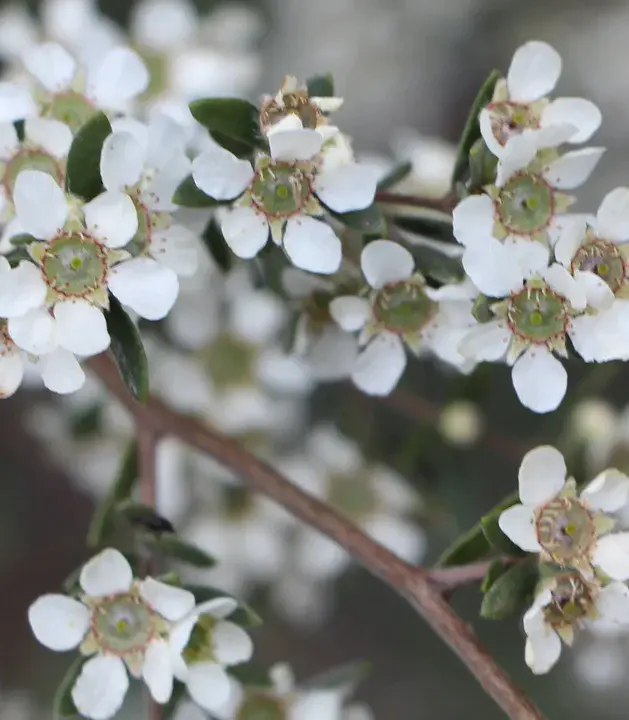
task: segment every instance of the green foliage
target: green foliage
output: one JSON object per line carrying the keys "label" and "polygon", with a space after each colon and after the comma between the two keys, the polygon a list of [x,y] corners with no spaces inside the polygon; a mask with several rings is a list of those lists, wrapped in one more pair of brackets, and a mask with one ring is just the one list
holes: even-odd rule
{"label": "green foliage", "polygon": [[107,326],[111,339],[111,350],[123,379],[129,390],[138,401],[143,403],[148,400],[149,388],[148,362],[139,332],[135,324],[124,310],[118,300],[110,295],[110,308],[106,315]]}
{"label": "green foliage", "polygon": [[233,677],[242,684],[247,687],[264,688],[272,688],[273,684],[269,676],[268,670],[254,661],[244,663],[227,668],[227,673]]}
{"label": "green foliage", "polygon": [[469,155],[473,146],[481,136],[478,118],[481,110],[490,102],[493,96],[495,85],[502,76],[498,70],[492,70],[480,89],[473,103],[460,139],[456,161],[452,177],[452,184],[453,188],[469,176],[470,168],[470,160]]}
{"label": "green foliage", "polygon": [[397,216],[392,218],[392,222],[401,229],[430,239],[448,243],[455,243],[451,216],[441,212],[429,209],[422,213],[420,208],[414,209],[413,215],[407,216]]}
{"label": "green foliage", "polygon": [[350,229],[358,231],[366,235],[377,237],[381,237],[386,235],[387,229],[385,217],[380,207],[374,202],[372,205],[362,210],[358,210],[345,213],[337,213],[330,211],[330,214],[336,219]]}
{"label": "green foliage", "polygon": [[[258,614],[247,604],[237,600],[238,604],[238,608],[229,616],[229,620],[242,627],[254,627],[261,624],[262,620]],[[203,603],[216,598],[232,597],[222,590],[208,586],[193,584],[187,584],[182,587],[191,592],[194,596],[197,604]]]}
{"label": "green foliage", "polygon": [[11,267],[14,268],[18,266],[21,261],[26,260],[30,261],[30,257],[27,250],[25,246],[21,245],[8,253],[5,256]]}
{"label": "green foliage", "polygon": [[74,703],[71,695],[73,686],[81,672],[83,665],[88,659],[82,656],[77,656],[67,671],[56,691],[53,703],[53,714],[57,718],[75,717],[79,715]]}
{"label": "green foliage", "polygon": [[174,528],[169,520],[158,514],[154,509],[143,504],[125,500],[116,507],[116,514],[123,520],[129,524],[134,531],[146,532],[158,535],[164,533],[174,533]]}
{"label": "green foliage", "polygon": [[202,239],[211,256],[219,268],[226,272],[232,267],[234,257],[225,240],[220,227],[215,218],[211,218],[206,226],[202,235]]}
{"label": "green foliage", "polygon": [[150,538],[150,546],[155,550],[161,553],[168,558],[176,560],[198,568],[211,568],[216,564],[216,560],[210,555],[196,546],[188,543],[182,540],[175,535],[169,534],[161,534]]}
{"label": "green foliage", "polygon": [[482,602],[480,614],[484,619],[499,620],[507,618],[523,609],[530,601],[534,593],[536,585],[539,579],[539,572],[537,564],[537,557],[530,557],[512,566],[495,579],[485,594]]}
{"label": "green foliage", "polygon": [[79,130],[75,136],[69,151],[67,162],[66,187],[67,191],[82,198],[87,201],[91,200],[101,193],[103,188],[100,172],[100,160],[102,148],[105,140],[112,131],[111,125],[105,113],[99,112],[87,121]]}
{"label": "green foliage", "polygon": [[469,181],[467,191],[471,193],[480,191],[484,186],[495,183],[497,164],[498,160],[488,149],[483,139],[479,138],[472,147],[469,154]]}
{"label": "green foliage", "polygon": [[486,593],[499,577],[505,573],[509,568],[509,566],[499,558],[495,558],[490,564],[481,585],[481,592]]}
{"label": "green foliage", "polygon": [[479,294],[474,303],[472,310],[472,314],[479,323],[486,323],[496,318],[490,307],[493,301],[485,295]]}
{"label": "green foliage", "polygon": [[237,98],[209,98],[194,101],[190,105],[190,110],[194,118],[201,124],[208,129],[216,141],[228,150],[233,151],[228,145],[235,143],[237,148],[246,148],[250,151],[261,143],[258,125],[259,109],[245,100]]}
{"label": "green foliage", "polygon": [[436,563],[437,567],[442,567],[455,566],[467,564],[486,557],[490,554],[491,547],[479,523],[462,535],[448,548],[442,554]]}
{"label": "green foliage", "polygon": [[525,556],[526,552],[513,543],[501,530],[498,523],[499,513],[485,516],[480,520],[485,536],[491,545],[503,553],[507,555],[516,557]]}
{"label": "green foliage", "polygon": [[182,181],[176,190],[173,199],[174,203],[183,207],[194,208],[210,208],[218,206],[225,203],[218,201],[204,193],[195,183],[192,175],[190,175]]}
{"label": "green foliage", "polygon": [[308,93],[310,97],[334,97],[334,81],[332,73],[329,72],[324,74],[311,77],[306,82]]}
{"label": "green foliage", "polygon": [[397,165],[378,182],[377,189],[379,191],[385,191],[394,186],[406,178],[412,170],[412,163],[409,161],[405,161]]}
{"label": "green foliage", "polygon": [[407,244],[406,246],[413,256],[418,270],[426,276],[431,278],[441,284],[447,284],[460,281],[465,277],[465,272],[462,266],[461,259],[449,256],[432,247],[426,245],[414,244]]}
{"label": "green foliage", "polygon": [[10,242],[14,247],[25,246],[29,245],[34,242],[37,242],[37,238],[27,233],[21,233],[11,237]]}

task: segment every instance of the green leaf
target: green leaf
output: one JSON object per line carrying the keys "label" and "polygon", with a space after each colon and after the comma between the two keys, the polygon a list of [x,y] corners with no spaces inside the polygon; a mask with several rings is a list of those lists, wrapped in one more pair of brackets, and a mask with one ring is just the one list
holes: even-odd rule
{"label": "green leaf", "polygon": [[12,268],[17,267],[22,260],[31,260],[30,256],[25,246],[20,246],[6,254],[5,257],[9,263]]}
{"label": "green leaf", "polygon": [[273,684],[269,676],[268,669],[259,665],[256,661],[251,661],[226,668],[227,673],[233,677],[246,687],[263,688],[271,688]]}
{"label": "green leaf", "polygon": [[444,213],[436,211],[426,211],[423,215],[415,214],[411,216],[397,216],[391,218],[393,223],[401,229],[426,237],[430,239],[448,243],[456,243],[453,233],[452,218]]}
{"label": "green leaf", "polygon": [[518,557],[528,554],[512,542],[502,531],[499,526],[499,519],[502,512],[520,501],[517,492],[509,496],[487,514],[481,518],[480,523],[486,538],[491,544],[502,552],[508,555]]}
{"label": "green leaf", "polygon": [[378,204],[374,203],[370,206],[362,210],[353,211],[345,213],[337,213],[330,211],[331,215],[349,228],[360,232],[367,235],[381,236],[386,234],[387,230],[386,221],[384,214]]}
{"label": "green leaf", "polygon": [[103,405],[97,402],[75,413],[72,417],[70,423],[70,431],[73,437],[78,438],[82,438],[92,436],[100,429],[103,412]]}
{"label": "green leaf", "polygon": [[424,245],[411,245],[405,245],[414,257],[418,269],[425,275],[442,284],[448,284],[462,280],[465,276],[465,272],[460,258],[451,257],[440,252],[434,248]]}
{"label": "green leaf", "polygon": [[371,663],[367,661],[354,661],[337,667],[319,674],[300,684],[300,688],[311,690],[342,690],[349,694],[353,693],[358,686],[367,676],[370,672],[372,667]]}
{"label": "green leaf", "polygon": [[18,120],[13,123],[19,140],[21,142],[23,142],[25,138],[25,120],[21,119],[23,120]]}
{"label": "green leaf", "polygon": [[410,161],[406,161],[399,164],[393,168],[378,182],[377,189],[379,191],[385,191],[399,183],[408,176],[412,169],[412,164]]}
{"label": "green leaf", "polygon": [[201,237],[207,249],[219,268],[226,272],[231,268],[234,257],[225,240],[221,230],[215,218],[211,218],[206,226],[204,231]]}
{"label": "green leaf", "polygon": [[56,691],[53,703],[53,713],[56,718],[77,717],[79,713],[74,704],[71,693],[74,685],[81,671],[84,664],[88,658],[79,655],[73,662],[67,671]]}
{"label": "green leaf", "polygon": [[81,573],[83,568],[83,564],[69,574],[62,583],[62,588],[65,594],[70,595],[75,595],[81,592],[80,582],[79,582]]}
{"label": "green leaf", "polygon": [[129,442],[116,478],[107,495],[97,508],[91,521],[87,536],[87,544],[89,548],[95,549],[103,545],[113,532],[117,505],[130,497],[138,480],[138,469],[137,446],[135,442]]}
{"label": "green leaf", "polygon": [[116,513],[135,530],[158,534],[165,533],[173,533],[176,531],[170,521],[159,514],[152,508],[146,505],[126,500],[116,507]]}
{"label": "green leaf", "polygon": [[473,103],[461,136],[459,143],[457,156],[451,182],[453,187],[459,182],[464,180],[469,170],[469,154],[472,147],[481,135],[478,117],[481,111],[492,99],[496,83],[502,76],[498,70],[492,70],[480,89]]}
{"label": "green leaf", "polygon": [[102,147],[105,140],[112,131],[111,125],[105,113],[99,112],[92,117],[80,128],[75,136],[69,151],[67,162],[66,190],[88,201],[94,198],[102,192],[103,186],[100,171],[100,162]]}
{"label": "green leaf", "polygon": [[34,242],[39,241],[34,236],[26,233],[21,233],[11,237],[10,242],[14,247],[25,246],[29,245]]}
{"label": "green leaf", "polygon": [[437,567],[443,567],[464,565],[486,557],[491,552],[491,547],[484,534],[481,526],[478,524],[462,535],[447,549],[441,555],[436,564]]}
{"label": "green leaf", "polygon": [[187,695],[187,688],[186,684],[176,679],[174,682],[172,694],[168,702],[161,707],[160,717],[164,720],[171,720],[175,713],[180,702]]}
{"label": "green leaf", "polygon": [[224,203],[213,198],[205,194],[195,183],[192,175],[189,176],[183,180],[177,188],[173,197],[173,202],[183,207],[194,208],[207,208],[216,207]]}
{"label": "green leaf", "polygon": [[194,118],[211,132],[219,143],[221,138],[235,141],[250,148],[256,147],[260,142],[258,123],[259,111],[255,106],[245,100],[237,98],[209,98],[193,101],[190,105],[190,110]]}
{"label": "green leaf", "polygon": [[329,72],[322,75],[317,75],[310,78],[306,81],[307,90],[310,97],[334,97],[334,82],[332,73]]}
{"label": "green leaf", "polygon": [[222,147],[241,159],[250,159],[252,154],[252,149],[251,145],[232,138],[225,134],[219,131],[211,131],[210,136]]}
{"label": "green leaf", "polygon": [[505,564],[500,558],[495,558],[490,564],[481,585],[481,592],[486,593],[499,577],[509,569],[509,565]]}
{"label": "green leaf", "polygon": [[[262,624],[262,619],[249,605],[236,599],[239,605],[235,612],[229,616],[229,620],[242,627],[254,627]],[[194,584],[187,584],[182,587],[191,592],[195,598],[196,604],[200,604],[219,597],[232,597],[227,593],[214,587]]]}
{"label": "green leaf", "polygon": [[508,569],[494,581],[485,594],[481,606],[480,614],[484,619],[501,620],[507,618],[523,609],[533,596],[539,577],[539,572],[537,564],[537,557],[529,557]]}
{"label": "green leaf", "polygon": [[106,314],[107,328],[111,337],[111,350],[118,366],[121,375],[128,389],[137,400],[142,403],[147,401],[149,392],[148,363],[146,355],[139,332],[135,324],[124,310],[118,300],[110,294],[110,309]]}
{"label": "green leaf", "polygon": [[467,193],[472,193],[477,192],[487,185],[494,183],[496,178],[496,171],[498,159],[489,151],[483,139],[479,138],[472,147],[469,154],[469,174],[470,178],[467,189]]}
{"label": "green leaf", "polygon": [[485,323],[495,319],[495,315],[491,310],[491,303],[496,302],[485,295],[481,293],[479,294],[474,303],[472,310],[472,314],[479,323]]}
{"label": "green leaf", "polygon": [[150,543],[153,548],[168,557],[198,568],[211,568],[216,564],[216,560],[210,555],[201,549],[180,539],[175,535],[162,535],[151,538]]}

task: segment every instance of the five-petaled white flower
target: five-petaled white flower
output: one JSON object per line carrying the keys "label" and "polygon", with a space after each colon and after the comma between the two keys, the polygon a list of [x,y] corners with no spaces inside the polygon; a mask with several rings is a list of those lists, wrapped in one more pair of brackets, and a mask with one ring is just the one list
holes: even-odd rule
{"label": "five-petaled white flower", "polygon": [[594,578],[594,568],[599,568],[613,580],[625,581],[629,579],[629,532],[610,533],[615,523],[611,513],[616,513],[626,506],[629,499],[629,477],[615,469],[608,469],[600,474],[577,496],[575,480],[566,478],[566,466],[562,453],[550,446],[540,446],[530,451],[524,456],[519,471],[519,494],[521,502],[503,511],[499,518],[499,527],[513,542],[527,552],[539,553],[541,560],[551,562],[558,566],[575,568],[587,578]]}
{"label": "five-petaled white flower", "polygon": [[254,258],[266,243],[270,233],[274,242],[282,247],[290,260],[297,267],[316,273],[331,274],[338,270],[343,255],[340,239],[328,224],[311,216],[324,214],[324,207],[339,213],[367,208],[373,201],[376,188],[375,174],[353,162],[325,164],[322,152],[325,136],[317,130],[302,128],[298,118],[291,116],[281,121],[268,136],[270,155],[258,155],[254,166],[218,146],[208,149],[193,161],[193,178],[199,188],[216,200],[236,200],[234,207],[223,216],[221,227],[226,241],[235,254],[243,258]]}
{"label": "five-petaled white flower", "polygon": [[491,103],[480,112],[479,119],[481,133],[488,148],[499,160],[499,176],[515,165],[522,167],[528,164],[541,148],[555,147],[564,142],[577,143],[586,142],[601,124],[601,112],[591,101],[581,98],[560,98],[550,101],[545,96],[553,90],[560,76],[562,63],[559,54],[549,44],[539,41],[530,41],[518,48],[513,57],[506,79],[498,80]]}
{"label": "five-petaled white flower", "polygon": [[354,383],[364,392],[374,395],[388,395],[397,384],[406,366],[405,344],[416,354],[428,349],[446,362],[461,366],[467,361],[458,351],[457,347],[465,331],[475,322],[471,314],[472,298],[476,291],[469,284],[447,285],[437,290],[427,286],[422,275],[416,271],[413,257],[410,252],[399,244],[386,240],[376,240],[366,246],[361,253],[361,268],[369,287],[363,296],[349,295],[334,298],[329,305],[331,315],[343,329],[349,332],[360,331],[359,342],[364,348],[358,357],[351,376]]}
{"label": "five-petaled white flower", "polygon": [[134,580],[132,568],[120,551],[106,548],[86,564],[80,574],[81,591],[77,599],[63,595],[43,595],[30,606],[28,614],[31,627],[39,642],[54,651],[66,651],[79,647],[82,654],[88,657],[71,691],[73,702],[81,714],[93,720],[104,720],[114,716],[121,706],[129,686],[128,671],[133,677],[143,678],[157,703],[166,703],[171,696],[174,676],[174,663],[168,635],[174,624],[184,619],[194,608],[194,596],[186,590],[162,583],[151,578]]}

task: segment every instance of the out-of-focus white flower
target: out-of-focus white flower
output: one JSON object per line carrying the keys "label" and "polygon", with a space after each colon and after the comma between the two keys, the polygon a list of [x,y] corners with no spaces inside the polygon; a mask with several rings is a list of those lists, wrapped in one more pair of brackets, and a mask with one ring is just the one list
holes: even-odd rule
{"label": "out-of-focus white flower", "polygon": [[461,400],[449,403],[440,412],[438,424],[439,429],[444,438],[453,445],[460,447],[467,447],[473,445],[483,433],[485,421],[478,405],[469,401]]}

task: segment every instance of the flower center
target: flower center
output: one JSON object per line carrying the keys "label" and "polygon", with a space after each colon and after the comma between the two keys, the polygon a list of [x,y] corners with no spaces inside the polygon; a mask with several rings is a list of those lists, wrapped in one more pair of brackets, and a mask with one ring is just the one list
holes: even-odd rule
{"label": "flower center", "polygon": [[202,358],[205,362],[214,384],[219,388],[223,388],[253,384],[255,376],[255,366],[258,354],[257,347],[227,333],[221,333],[214,339],[210,345],[201,352]]}
{"label": "flower center", "polygon": [[203,615],[198,618],[192,631],[187,645],[182,654],[184,660],[187,665],[195,664],[201,662],[216,662],[213,647],[213,631],[217,621],[214,617],[207,615]]}
{"label": "flower center", "polygon": [[93,104],[81,93],[74,91],[64,91],[64,92],[53,94],[41,113],[45,116],[53,118],[67,124],[74,133],[90,119],[95,112]]}
{"label": "flower center", "polygon": [[260,115],[260,125],[265,130],[274,125],[291,113],[299,117],[304,128],[312,129],[316,129],[321,115],[317,107],[311,104],[308,93],[304,90],[283,94],[282,103],[274,99],[269,102],[267,106],[262,108]]}
{"label": "flower center", "polygon": [[552,599],[551,603],[544,608],[544,615],[547,622],[555,628],[569,626],[586,617],[592,616],[594,608],[594,588],[585,582],[578,573],[569,573],[557,576],[554,580],[556,584],[551,591]]}
{"label": "flower center", "polygon": [[491,126],[493,134],[500,144],[504,146],[510,137],[521,134],[526,129],[533,129],[539,127],[539,119],[536,114],[529,106],[508,102],[499,102],[489,106],[491,117]]}
{"label": "flower center", "polygon": [[136,593],[126,593],[102,599],[94,608],[92,618],[92,629],[97,642],[101,649],[119,656],[135,653],[144,650],[158,632],[157,618],[151,608]]}
{"label": "flower center", "polygon": [[612,243],[595,237],[579,247],[573,259],[571,267],[572,271],[577,270],[588,271],[598,275],[615,294],[622,288],[626,281],[627,269],[623,258],[618,247]]}
{"label": "flower center", "polygon": [[125,248],[132,256],[136,257],[140,255],[146,254],[151,243],[153,226],[154,221],[153,214],[139,199],[131,196],[135,207],[138,220],[138,229],[135,235]]}
{"label": "flower center", "polygon": [[426,295],[421,284],[409,281],[388,284],[376,293],[372,305],[374,314],[378,321],[390,332],[401,334],[414,333],[420,331],[433,317],[437,309],[437,304]]}
{"label": "flower center", "polygon": [[61,164],[50,154],[40,148],[22,148],[7,162],[2,180],[2,183],[6,190],[8,197],[12,197],[16,179],[20,172],[24,170],[36,170],[48,173],[59,184],[63,186],[64,176],[64,172]]}
{"label": "flower center", "polygon": [[565,334],[569,318],[565,300],[545,286],[541,288],[526,288],[511,298],[508,305],[507,314],[507,320],[512,333],[530,342],[537,344],[543,344]]}
{"label": "flower center", "polygon": [[538,511],[536,519],[536,525],[538,541],[554,562],[560,565],[570,564],[588,551],[595,537],[596,531],[593,516],[577,498],[559,496],[551,500]]}
{"label": "flower center", "polygon": [[72,234],[63,234],[52,240],[47,247],[42,259],[42,269],[46,280],[51,288],[58,293],[65,296],[83,297],[106,285],[108,270],[106,249],[90,236],[82,233]]}
{"label": "flower center", "polygon": [[496,210],[500,221],[508,231],[514,234],[528,235],[546,228],[553,217],[554,211],[554,191],[542,177],[534,174],[518,173],[511,178],[502,189],[496,201]]}
{"label": "flower center", "polygon": [[357,476],[347,475],[333,475],[329,476],[327,496],[330,505],[344,515],[354,520],[359,520],[373,513],[377,506],[377,496],[373,484],[368,476],[362,475]]}
{"label": "flower center", "polygon": [[267,216],[280,218],[289,217],[299,212],[305,205],[312,193],[310,179],[303,170],[289,163],[272,163],[258,169],[251,186],[251,195],[254,205]]}
{"label": "flower center", "polygon": [[284,703],[281,699],[269,694],[262,692],[249,692],[237,712],[236,716],[236,720],[286,720],[287,716],[287,710]]}

